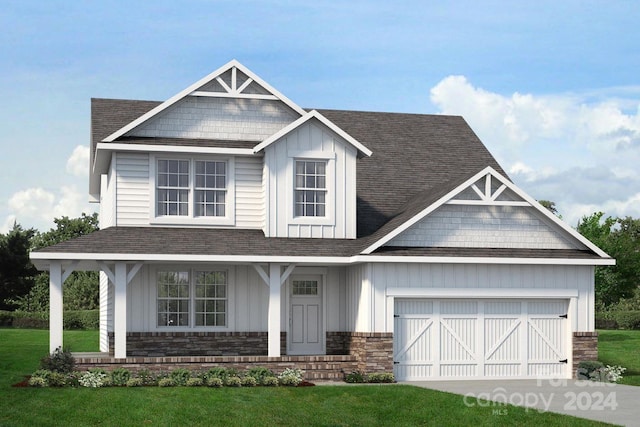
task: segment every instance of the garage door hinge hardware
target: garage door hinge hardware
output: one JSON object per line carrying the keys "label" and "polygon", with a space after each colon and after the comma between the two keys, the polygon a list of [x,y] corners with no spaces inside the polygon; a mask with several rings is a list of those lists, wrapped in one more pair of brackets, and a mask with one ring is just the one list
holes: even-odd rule
{"label": "garage door hinge hardware", "polygon": [[398,314],[394,314],[394,318],[398,318],[401,316]]}
{"label": "garage door hinge hardware", "polygon": [[568,363],[568,359],[564,359],[559,361],[560,363],[564,363],[566,364]]}
{"label": "garage door hinge hardware", "polygon": [[400,363],[401,362],[395,361],[394,360],[393,364],[396,365]]}
{"label": "garage door hinge hardware", "polygon": [[559,315],[560,318],[564,318],[567,319],[568,317],[568,315],[566,314],[562,314],[564,315]]}

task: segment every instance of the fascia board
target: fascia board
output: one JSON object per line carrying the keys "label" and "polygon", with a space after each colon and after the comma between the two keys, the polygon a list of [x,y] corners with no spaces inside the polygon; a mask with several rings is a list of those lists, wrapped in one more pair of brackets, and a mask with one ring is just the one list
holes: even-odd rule
{"label": "fascia board", "polygon": [[234,59],[191,85],[151,110],[105,138],[102,142],[112,142],[125,134],[168,108],[194,91],[208,83],[234,66],[266,89],[270,91],[284,103],[299,114],[304,115],[305,111],[272,87],[256,75]]}
{"label": "fascia board", "polygon": [[213,154],[244,155],[254,156],[253,148],[237,148],[215,147],[182,146],[178,145],[161,145],[139,144],[115,143],[97,143],[97,150],[102,152],[111,151],[155,152],[182,153]]}
{"label": "fascia board", "polygon": [[316,110],[312,110],[279,131],[269,137],[253,148],[254,153],[257,153],[263,150],[273,143],[301,126],[310,120],[315,118],[332,131],[349,143],[366,156],[371,156],[373,152],[366,147],[350,135],[336,125]]}

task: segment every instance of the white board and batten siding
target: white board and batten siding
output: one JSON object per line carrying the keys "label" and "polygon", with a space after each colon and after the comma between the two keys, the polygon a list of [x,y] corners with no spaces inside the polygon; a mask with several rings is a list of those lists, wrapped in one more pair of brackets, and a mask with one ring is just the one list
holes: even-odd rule
{"label": "white board and batten siding", "polygon": [[[356,238],[356,193],[355,180],[357,150],[318,121],[314,119],[285,135],[265,149],[265,169],[266,235],[270,237]],[[294,217],[294,171],[296,159],[305,160],[327,160],[327,193],[326,214],[325,218]]]}
{"label": "white board and batten siding", "polygon": [[[150,175],[150,158],[149,154],[129,153],[118,153],[114,156],[112,173],[115,177],[114,183],[108,186],[102,200],[109,201],[100,209],[114,212],[114,221],[107,225],[132,226],[146,226],[150,224],[151,198],[153,179]],[[261,229],[264,224],[264,201],[262,180],[263,166],[261,157],[238,156],[234,157],[235,185],[235,198],[229,201],[235,203],[235,227]]]}

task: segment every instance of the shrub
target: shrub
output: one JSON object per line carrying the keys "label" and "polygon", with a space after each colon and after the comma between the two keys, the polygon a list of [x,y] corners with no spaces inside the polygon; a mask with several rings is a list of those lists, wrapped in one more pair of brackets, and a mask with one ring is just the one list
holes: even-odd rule
{"label": "shrub", "polygon": [[619,311],[613,313],[616,321],[618,325],[621,329],[640,329],[640,311]]}
{"label": "shrub", "polygon": [[223,387],[223,380],[217,377],[206,378],[205,384],[209,387],[213,387],[218,388]]}
{"label": "shrub", "polygon": [[372,383],[391,383],[395,382],[395,378],[393,373],[387,372],[383,373],[372,373],[367,376],[367,382]]}
{"label": "shrub", "polygon": [[157,385],[157,379],[155,375],[150,371],[146,369],[142,370],[141,370],[137,372],[136,378],[141,380],[143,385],[148,386]]}
{"label": "shrub", "polygon": [[189,387],[198,387],[203,386],[203,381],[201,378],[193,377],[187,380],[185,385]]}
{"label": "shrub", "polygon": [[32,387],[40,387],[40,388],[44,387],[48,387],[48,382],[42,377],[37,377],[33,376],[28,380],[28,385]]}
{"label": "shrub", "polygon": [[241,387],[242,385],[242,381],[240,377],[238,376],[229,376],[224,383],[226,386],[231,387]]}
{"label": "shrub", "polygon": [[74,310],[72,311],[64,311],[63,317],[64,329],[91,330],[99,329],[99,310]]}
{"label": "shrub", "polygon": [[359,371],[354,371],[350,373],[345,375],[345,382],[350,383],[361,383],[365,382],[364,374]]}
{"label": "shrub", "polygon": [[135,378],[131,378],[126,382],[126,386],[129,387],[140,387],[145,385],[142,379],[138,377],[133,377]]}
{"label": "shrub", "polygon": [[112,385],[117,386],[125,386],[131,378],[131,373],[127,369],[123,368],[116,368],[111,372],[110,377]]}
{"label": "shrub", "polygon": [[285,386],[296,386],[301,383],[304,375],[303,371],[299,369],[286,368],[282,373],[278,376],[279,384]]}
{"label": "shrub", "polygon": [[254,377],[250,376],[246,376],[241,379],[241,385],[244,387],[254,387],[258,385],[258,382]]}
{"label": "shrub", "polygon": [[589,375],[589,379],[593,381],[604,382],[611,382],[615,383],[622,379],[622,375],[626,370],[626,368],[620,366],[616,366],[606,365],[607,366],[602,366],[592,371]]}
{"label": "shrub", "polygon": [[89,370],[81,375],[79,379],[79,384],[85,387],[94,388],[103,387],[107,378],[107,374],[102,370]]}
{"label": "shrub", "polygon": [[209,369],[205,375],[206,379],[215,378],[221,379],[224,382],[230,375],[228,370],[224,368],[220,367],[216,367]]}
{"label": "shrub", "polygon": [[278,378],[274,376],[275,377],[265,377],[263,380],[262,384],[263,386],[272,387],[278,386],[279,384]]}
{"label": "shrub", "polygon": [[13,312],[9,311],[0,310],[0,327],[5,327],[12,326],[13,322]]}
{"label": "shrub", "polygon": [[276,376],[274,372],[269,369],[262,367],[254,367],[247,370],[245,377],[251,377],[255,379],[258,384],[263,385],[265,379],[270,377],[275,378]]}
{"label": "shrub", "polygon": [[577,375],[577,379],[583,380],[587,380],[591,379],[591,373],[603,367],[604,366],[601,362],[597,361],[583,361],[578,364],[578,368],[576,373]]}
{"label": "shrub", "polygon": [[54,372],[63,373],[69,373],[73,371],[75,365],[75,361],[71,353],[68,349],[62,350],[59,346],[54,352],[42,358],[40,362],[40,368]]}
{"label": "shrub", "polygon": [[191,377],[191,372],[184,368],[178,368],[170,372],[170,378],[172,379],[176,386],[184,386]]}
{"label": "shrub", "polygon": [[158,386],[161,387],[172,387],[176,386],[176,385],[173,379],[169,377],[167,377],[160,379],[158,382]]}

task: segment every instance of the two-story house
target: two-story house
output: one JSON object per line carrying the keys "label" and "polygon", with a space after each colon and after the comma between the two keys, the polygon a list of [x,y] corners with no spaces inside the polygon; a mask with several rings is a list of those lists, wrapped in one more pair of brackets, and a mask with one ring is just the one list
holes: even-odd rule
{"label": "two-story house", "polygon": [[171,366],[298,366],[307,370],[309,378],[337,378],[350,370],[393,371],[398,379],[571,377],[575,362],[597,355],[597,335],[594,330],[594,265],[612,265],[615,261],[517,187],[461,117],[303,109],[237,61],[232,61],[164,102],[93,99],[91,105],[91,144],[90,197],[100,205],[101,231],[33,252],[30,256],[38,268],[50,271],[50,350],[63,345],[62,283],[73,270],[100,270],[100,354],[78,358],[80,366],[167,368]]}

